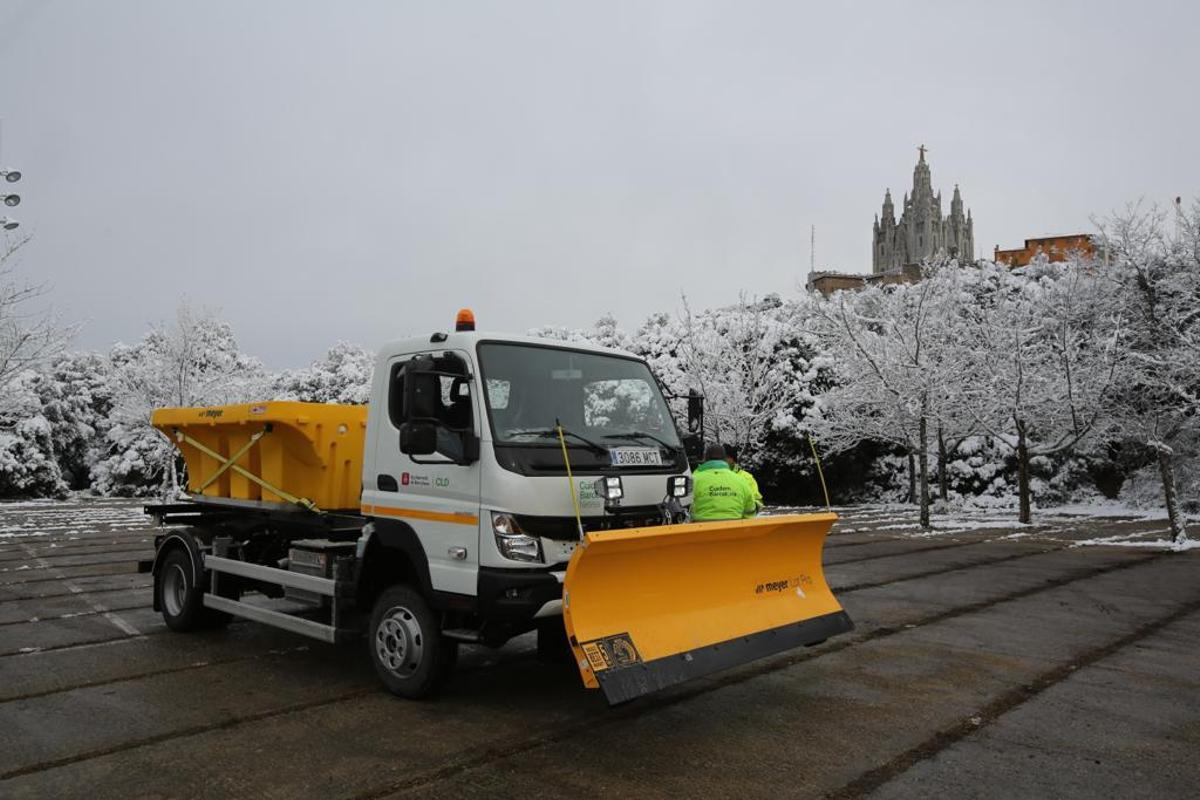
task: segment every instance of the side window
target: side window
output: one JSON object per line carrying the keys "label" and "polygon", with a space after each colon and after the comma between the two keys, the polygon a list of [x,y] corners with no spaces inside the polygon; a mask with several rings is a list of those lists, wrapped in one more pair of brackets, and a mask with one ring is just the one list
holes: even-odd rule
{"label": "side window", "polygon": [[[455,431],[472,431],[473,421],[471,394],[465,366],[459,358],[448,355],[433,360],[433,371],[437,374],[438,386],[437,396],[434,400],[433,418],[439,425]],[[405,408],[405,378],[411,362],[407,359],[392,365],[389,372],[388,413],[392,424],[397,428],[410,419],[409,409]]]}
{"label": "side window", "polygon": [[439,404],[436,415],[439,422],[450,430],[460,432],[470,432],[473,428],[470,388],[467,377],[461,376],[439,375],[440,391]]}
{"label": "side window", "polygon": [[471,392],[467,368],[460,357],[446,353],[431,358],[409,359],[395,363],[390,367],[387,399],[388,417],[397,430],[412,419],[412,409],[407,408],[405,402],[406,381],[411,380],[410,371],[417,370],[416,375],[433,373],[437,383],[437,390],[430,400],[432,407],[417,414],[421,419],[436,424],[437,440],[436,454],[452,461],[461,460],[464,450],[464,438],[473,434],[474,426]]}

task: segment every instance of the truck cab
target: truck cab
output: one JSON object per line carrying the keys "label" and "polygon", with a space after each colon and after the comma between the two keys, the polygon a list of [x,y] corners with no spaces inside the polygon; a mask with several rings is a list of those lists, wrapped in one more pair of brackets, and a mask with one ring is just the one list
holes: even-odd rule
{"label": "truck cab", "polygon": [[[685,515],[691,497],[671,487],[687,486],[688,458],[663,391],[646,363],[635,355],[580,344],[466,331],[387,343],[378,354],[371,397],[363,462],[362,514],[368,520],[360,542],[364,563],[373,563],[374,550],[405,552],[435,608],[448,615],[450,636],[497,644],[544,621],[552,622],[542,630],[561,630],[563,574],[583,531],[652,525],[673,520],[664,514],[664,502],[675,499],[675,516]],[[603,477],[620,491],[595,488]]]}

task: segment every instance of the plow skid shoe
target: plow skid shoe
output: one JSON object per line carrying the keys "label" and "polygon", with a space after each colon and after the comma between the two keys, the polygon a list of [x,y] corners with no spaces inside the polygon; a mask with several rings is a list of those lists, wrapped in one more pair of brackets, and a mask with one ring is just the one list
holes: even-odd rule
{"label": "plow skid shoe", "polygon": [[590,533],[571,557],[564,581],[564,623],[585,687],[602,689],[610,704],[620,703],[666,687],[851,630],[854,626],[826,584],[822,568],[822,547],[837,514],[820,513],[606,531]]}

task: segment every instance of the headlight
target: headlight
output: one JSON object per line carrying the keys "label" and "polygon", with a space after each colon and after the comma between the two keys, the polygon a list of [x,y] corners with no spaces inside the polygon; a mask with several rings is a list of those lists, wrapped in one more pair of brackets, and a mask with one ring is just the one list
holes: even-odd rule
{"label": "headlight", "polygon": [[594,484],[594,488],[597,495],[607,502],[620,500],[623,496],[623,486],[621,476],[606,476],[598,479]]}
{"label": "headlight", "polygon": [[503,556],[511,560],[527,562],[542,562],[542,557],[540,543],[538,539],[525,535],[514,517],[510,514],[499,512],[492,512],[491,518],[493,531],[498,549]]}
{"label": "headlight", "polygon": [[683,498],[692,493],[692,480],[690,476],[673,476],[668,479],[667,492],[667,496],[675,498]]}

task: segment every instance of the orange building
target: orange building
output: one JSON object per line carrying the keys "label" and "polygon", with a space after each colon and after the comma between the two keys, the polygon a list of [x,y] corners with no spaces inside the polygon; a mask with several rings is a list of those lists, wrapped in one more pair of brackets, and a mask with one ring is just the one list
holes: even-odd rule
{"label": "orange building", "polygon": [[1038,254],[1045,254],[1051,262],[1063,262],[1071,252],[1078,252],[1085,255],[1095,255],[1097,251],[1091,236],[1084,234],[1045,237],[1025,240],[1025,246],[1019,249],[1001,250],[997,246],[994,251],[994,261],[1013,267],[1027,266]]}

